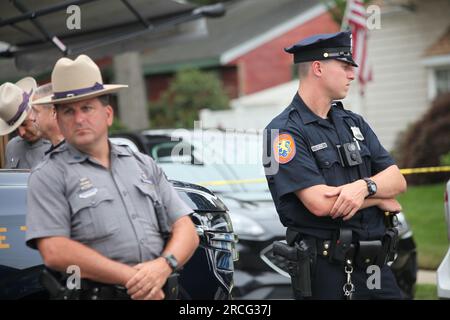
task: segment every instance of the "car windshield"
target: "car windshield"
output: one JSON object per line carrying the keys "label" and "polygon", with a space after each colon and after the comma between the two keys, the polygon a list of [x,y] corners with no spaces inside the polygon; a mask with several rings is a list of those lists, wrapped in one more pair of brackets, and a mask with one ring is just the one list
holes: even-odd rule
{"label": "car windshield", "polygon": [[191,182],[203,185],[215,192],[223,193],[228,192],[245,192],[247,196],[261,200],[270,199],[265,193],[269,192],[261,162],[262,142],[261,135],[236,133],[228,134],[216,131],[190,135],[186,134],[173,139],[170,143],[162,143],[153,145],[150,152],[152,156],[161,166],[169,178]]}

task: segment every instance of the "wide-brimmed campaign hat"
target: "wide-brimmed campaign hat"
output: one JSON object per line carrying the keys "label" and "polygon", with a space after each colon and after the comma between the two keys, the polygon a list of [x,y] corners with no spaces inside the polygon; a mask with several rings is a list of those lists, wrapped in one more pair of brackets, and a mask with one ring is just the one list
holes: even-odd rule
{"label": "wide-brimmed campaign hat", "polygon": [[103,84],[101,73],[99,68],[91,58],[85,55],[80,55],[74,60],[63,57],[57,61],[52,72],[51,81],[53,88],[53,95],[34,100],[32,104],[63,104],[87,99],[117,91],[122,88],[128,87],[127,85],[113,84]]}
{"label": "wide-brimmed campaign hat", "polygon": [[14,84],[9,82],[4,83],[0,87],[0,136],[8,134],[13,131],[23,123],[31,109],[31,102],[37,87],[36,81],[32,77],[27,77],[20,80]]}

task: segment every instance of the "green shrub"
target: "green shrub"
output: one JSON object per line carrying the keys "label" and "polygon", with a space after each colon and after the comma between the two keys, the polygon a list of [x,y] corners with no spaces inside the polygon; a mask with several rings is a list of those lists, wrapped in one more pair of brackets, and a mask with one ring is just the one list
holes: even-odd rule
{"label": "green shrub", "polygon": [[444,166],[450,166],[450,152],[448,152],[448,153],[441,156],[440,161],[441,165]]}
{"label": "green shrub", "polygon": [[118,118],[114,117],[112,125],[109,128],[109,134],[111,134],[117,132],[122,132],[127,130],[127,128]]}
{"label": "green shrub", "polygon": [[[397,144],[396,151],[397,162],[401,168],[429,167],[440,166],[443,161],[448,161],[448,154],[450,150],[450,93],[438,96],[423,117],[411,125],[402,136]],[[408,183],[415,184],[435,183],[447,181],[450,177],[450,173],[449,172],[436,173],[416,174],[407,176]]]}
{"label": "green shrub", "polygon": [[192,128],[195,121],[199,119],[199,110],[206,108],[214,110],[229,109],[229,100],[222,86],[221,82],[216,75],[210,72],[204,72],[194,69],[186,69],[177,73],[174,79],[167,90],[162,94],[160,99],[155,103],[150,105],[150,112],[151,124],[153,128],[177,127]]}

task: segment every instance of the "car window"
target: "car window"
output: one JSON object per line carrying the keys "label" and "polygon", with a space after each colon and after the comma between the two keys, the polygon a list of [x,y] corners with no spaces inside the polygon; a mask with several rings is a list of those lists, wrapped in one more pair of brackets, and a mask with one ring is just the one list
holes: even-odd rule
{"label": "car window", "polygon": [[[203,131],[173,130],[173,132],[166,132],[167,136],[171,136],[171,143],[161,143],[152,146],[152,156],[158,163],[175,162],[188,164],[188,154],[192,154],[195,163],[204,165],[202,169],[194,169],[187,167],[177,168],[172,178],[177,179],[188,174],[190,180],[184,180],[195,183],[212,182],[204,185],[216,192],[231,191],[244,191],[269,192],[265,177],[262,162],[262,135],[258,134],[215,131],[211,130]],[[152,131],[147,131],[143,133],[151,140]],[[169,159],[169,153],[177,155]],[[177,147],[176,153],[172,148]],[[157,134],[163,134],[158,130]],[[220,181],[222,185],[216,185]],[[196,172],[191,175],[191,171]],[[231,185],[225,187],[227,183]]]}
{"label": "car window", "polygon": [[191,163],[191,145],[184,142],[171,141],[169,142],[165,142],[155,145],[153,145],[150,152],[153,159],[158,162],[162,162],[167,163],[167,162],[182,163]]}

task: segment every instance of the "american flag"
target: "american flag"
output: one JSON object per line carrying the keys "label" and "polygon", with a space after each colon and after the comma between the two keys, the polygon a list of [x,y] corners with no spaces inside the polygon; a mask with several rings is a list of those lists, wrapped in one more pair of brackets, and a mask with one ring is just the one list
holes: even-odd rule
{"label": "american flag", "polygon": [[343,28],[350,28],[352,35],[352,52],[353,58],[359,67],[355,69],[359,83],[360,92],[363,96],[366,83],[372,80],[372,72],[367,62],[367,49],[368,35],[366,21],[366,12],[363,1],[359,0],[347,0],[347,5],[343,22]]}

